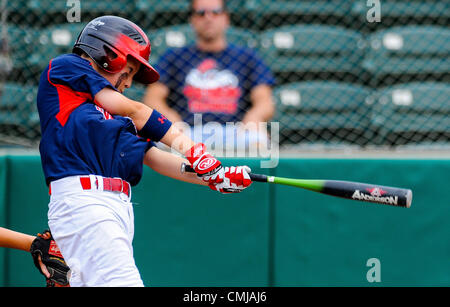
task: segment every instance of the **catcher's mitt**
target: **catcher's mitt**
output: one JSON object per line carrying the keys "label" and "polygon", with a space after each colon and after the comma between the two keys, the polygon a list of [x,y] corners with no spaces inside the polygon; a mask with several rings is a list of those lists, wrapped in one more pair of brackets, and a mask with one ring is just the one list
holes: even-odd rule
{"label": "catcher's mitt", "polygon": [[70,270],[65,261],[49,230],[45,230],[43,235],[40,233],[32,243],[30,250],[35,265],[41,274],[45,275],[40,266],[39,259],[39,255],[42,262],[46,267],[50,274],[50,278],[46,277],[47,287],[69,287],[68,276]]}

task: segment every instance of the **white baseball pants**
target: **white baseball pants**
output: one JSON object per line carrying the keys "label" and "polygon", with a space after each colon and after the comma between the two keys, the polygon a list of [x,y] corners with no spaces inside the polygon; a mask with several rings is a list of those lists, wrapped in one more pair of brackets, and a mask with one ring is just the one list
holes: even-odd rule
{"label": "white baseball pants", "polygon": [[62,254],[71,270],[70,285],[76,287],[123,287],[127,286],[134,287],[144,286],[134,260],[132,244],[134,233],[134,217],[132,204],[129,197],[125,193],[118,192],[102,191],[102,177],[90,175],[93,188],[98,182],[98,188],[84,191],[81,186],[79,176],[73,176],[64,178],[51,183],[51,195],[48,214],[49,226],[53,236],[60,249]]}

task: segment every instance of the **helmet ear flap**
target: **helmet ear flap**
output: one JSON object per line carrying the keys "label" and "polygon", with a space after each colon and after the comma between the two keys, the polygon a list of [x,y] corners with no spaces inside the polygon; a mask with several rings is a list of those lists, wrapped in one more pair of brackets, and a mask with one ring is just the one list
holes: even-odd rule
{"label": "helmet ear flap", "polygon": [[111,61],[115,60],[118,56],[116,52],[115,52],[110,48],[106,45],[103,45],[103,48],[105,52],[105,54],[108,60]]}
{"label": "helmet ear flap", "polygon": [[119,71],[126,65],[127,61],[126,57],[120,53],[116,52],[115,50],[104,44],[103,46],[104,52],[101,63],[100,64],[103,69],[109,72],[114,73],[118,72]]}

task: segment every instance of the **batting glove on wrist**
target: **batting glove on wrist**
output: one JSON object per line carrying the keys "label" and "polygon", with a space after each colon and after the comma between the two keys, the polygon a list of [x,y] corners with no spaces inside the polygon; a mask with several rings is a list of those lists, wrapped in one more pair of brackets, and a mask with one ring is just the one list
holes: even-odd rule
{"label": "batting glove on wrist", "polygon": [[251,185],[252,181],[249,175],[251,171],[250,167],[246,166],[240,166],[236,167],[224,167],[224,178],[223,182],[219,183],[213,183],[208,185],[213,190],[218,191],[224,194],[231,193],[238,193],[242,191]]}
{"label": "batting glove on wrist", "polygon": [[219,161],[214,157],[206,151],[206,147],[203,143],[198,143],[191,148],[185,155],[188,160],[199,177],[204,181],[210,184],[215,184],[223,182],[225,173],[224,169],[220,161]]}
{"label": "batting glove on wrist", "polygon": [[65,261],[49,230],[45,230],[44,235],[38,234],[38,235],[31,245],[30,252],[33,258],[34,264],[41,274],[45,275],[40,266],[40,260],[44,264],[47,270],[50,274],[49,278],[46,277],[47,287],[68,287],[69,283],[68,278],[70,270]]}

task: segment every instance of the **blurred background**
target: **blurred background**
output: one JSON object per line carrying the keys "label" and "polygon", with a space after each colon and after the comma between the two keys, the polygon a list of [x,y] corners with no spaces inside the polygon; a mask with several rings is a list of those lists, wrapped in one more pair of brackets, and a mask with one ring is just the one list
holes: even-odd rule
{"label": "blurred background", "polygon": [[[450,129],[449,77],[450,31],[449,27],[450,9],[448,0],[394,0],[374,1],[356,0],[282,1],[228,0],[228,6],[231,16],[231,27],[227,37],[230,42],[255,48],[275,75],[276,85],[273,89],[276,105],[276,116],[271,120],[280,122],[280,144],[283,149],[296,150],[315,148],[326,149],[407,148],[413,150],[442,149],[448,152]],[[112,14],[131,19],[145,29],[152,43],[151,63],[157,63],[158,57],[171,47],[181,47],[194,42],[195,37],[188,23],[189,0],[176,0],[167,2],[147,0],[79,1],[81,9],[78,16],[69,12],[76,1],[2,0],[0,39],[0,144],[4,146],[23,146],[36,148],[40,135],[39,122],[35,104],[36,89],[40,74],[52,57],[69,52],[79,32],[88,21],[100,15]],[[136,85],[126,93],[136,99],[142,98],[144,89]],[[81,22],[67,22],[68,15],[77,18]],[[378,17],[372,4],[380,3]]]}
{"label": "blurred background", "polygon": [[[444,218],[449,214],[450,197],[448,193],[450,168],[450,2],[446,0],[228,0],[227,5],[232,21],[226,38],[231,42],[255,49],[272,71],[276,81],[272,91],[277,110],[272,121],[279,122],[280,165],[277,169],[259,171],[281,176],[354,180],[412,188],[415,194],[412,209],[357,205],[348,201],[285,188],[268,188],[260,185],[231,203],[214,195],[215,206],[198,205],[184,196],[192,191],[190,187],[181,186],[179,194],[163,198],[162,193],[172,181],[149,174],[136,191],[136,257],[145,281],[153,285],[225,285],[230,286],[371,285],[366,279],[366,260],[375,256],[381,260],[384,285],[450,285],[450,273],[448,265],[450,228]],[[16,230],[33,233],[40,231],[46,221],[47,194],[38,154],[40,130],[36,104],[36,94],[40,74],[52,57],[69,52],[79,32],[88,21],[101,15],[112,14],[131,19],[145,30],[152,44],[150,63],[154,64],[167,48],[179,48],[195,42],[189,23],[189,0],[158,1],[154,0],[75,1],[57,0],[0,0],[0,153],[0,193],[0,209],[6,208],[0,222]],[[29,275],[36,285],[40,279],[28,258],[19,252],[0,251],[6,256],[0,259],[0,281],[5,285],[30,285]],[[170,202],[170,208],[157,206],[146,197],[149,187],[153,187],[161,202]],[[137,100],[143,98],[145,87],[135,85],[124,93]],[[8,268],[17,263],[24,267],[23,275],[18,276]],[[81,3],[80,16],[69,13],[75,2]],[[79,17],[79,22],[67,22],[68,16]],[[258,172],[258,160],[248,162]],[[23,186],[32,187],[24,194]],[[195,193],[208,193],[194,188]]]}

